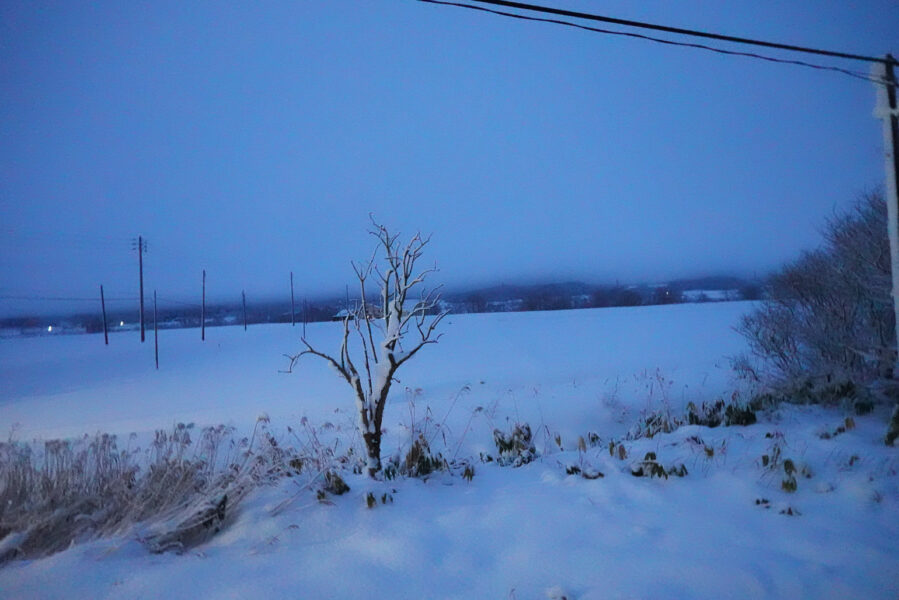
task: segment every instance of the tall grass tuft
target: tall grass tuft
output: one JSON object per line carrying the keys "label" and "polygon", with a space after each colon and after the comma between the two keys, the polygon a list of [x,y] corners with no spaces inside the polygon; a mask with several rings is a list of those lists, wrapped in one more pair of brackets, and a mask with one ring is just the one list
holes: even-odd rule
{"label": "tall grass tuft", "polygon": [[0,565],[16,559],[43,557],[101,536],[133,534],[153,552],[183,551],[205,541],[233,520],[240,502],[257,486],[271,481],[288,470],[291,452],[281,448],[266,426],[268,418],[260,418],[251,437],[237,438],[234,428],[221,425],[197,430],[192,425],[178,424],[170,431],[157,430],[149,448],[120,448],[116,436],[103,433],[74,440],[51,440],[39,445],[10,440],[0,444]]}

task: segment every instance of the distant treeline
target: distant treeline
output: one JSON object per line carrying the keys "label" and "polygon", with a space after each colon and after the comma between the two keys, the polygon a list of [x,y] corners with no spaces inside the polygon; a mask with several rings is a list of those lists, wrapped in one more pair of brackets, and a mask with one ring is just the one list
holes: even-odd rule
{"label": "distant treeline", "polygon": [[[714,277],[710,278],[677,280],[655,285],[591,285],[581,282],[523,285],[501,285],[459,292],[450,292],[443,295],[442,308],[452,313],[473,313],[560,310],[578,308],[652,305],[691,302],[760,299],[763,287],[757,283],[733,277]],[[347,297],[295,303],[292,311],[290,301],[247,302],[245,316],[242,302],[207,304],[205,314],[206,326],[243,325],[245,317],[247,324],[320,322],[340,319],[347,306],[354,307],[359,298]],[[0,329],[45,330],[49,323],[61,330],[75,330],[94,333],[103,331],[102,315],[98,312],[50,317],[19,317],[0,319]],[[200,327],[200,306],[159,307],[157,314],[159,327],[164,329]],[[139,312],[136,306],[130,310],[115,309],[107,312],[107,323],[110,331],[139,327]],[[145,327],[153,328],[152,304],[147,304],[145,311]],[[372,297],[367,302],[376,303],[379,299]]]}
{"label": "distant treeline", "polygon": [[655,285],[591,285],[579,282],[527,285],[500,285],[462,293],[448,294],[444,298],[452,304],[453,312],[465,313],[548,310],[559,310],[583,308],[671,304],[685,302],[740,300],[756,300],[762,297],[762,284],[734,277],[708,277],[696,279],[682,279]]}

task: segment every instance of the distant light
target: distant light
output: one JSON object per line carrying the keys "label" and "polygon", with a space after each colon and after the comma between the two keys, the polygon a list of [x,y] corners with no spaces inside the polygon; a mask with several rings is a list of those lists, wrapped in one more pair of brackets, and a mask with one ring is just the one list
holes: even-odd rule
{"label": "distant light", "polygon": [[52,326],[48,326],[48,327],[47,331],[50,332],[52,332]]}
{"label": "distant light", "polygon": [[120,327],[123,326],[124,326],[124,321],[120,321]]}

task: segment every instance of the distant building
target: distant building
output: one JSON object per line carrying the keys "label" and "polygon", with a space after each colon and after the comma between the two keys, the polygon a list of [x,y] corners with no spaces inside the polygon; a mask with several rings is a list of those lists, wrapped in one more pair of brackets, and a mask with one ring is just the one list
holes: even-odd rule
{"label": "distant building", "polygon": [[[347,318],[351,320],[355,318],[355,314],[358,309],[358,304],[351,309],[353,310],[342,309],[332,316],[331,321],[342,321]],[[366,312],[369,317],[373,319],[381,318],[382,314],[381,307],[367,302],[366,307]]]}

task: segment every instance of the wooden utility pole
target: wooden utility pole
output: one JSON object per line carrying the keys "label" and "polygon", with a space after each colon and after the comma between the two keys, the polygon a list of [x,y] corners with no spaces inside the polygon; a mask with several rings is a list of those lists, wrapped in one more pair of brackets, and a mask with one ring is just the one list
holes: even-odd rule
{"label": "wooden utility pole", "polygon": [[154,290],[154,335],[155,357],[155,361],[156,369],[159,369],[158,337],[157,298],[156,290]]}
{"label": "wooden utility pole", "polygon": [[[883,126],[885,164],[885,189],[888,212],[888,229],[890,248],[892,280],[892,292],[896,325],[897,345],[899,345],[899,194],[897,194],[897,180],[899,180],[899,107],[897,107],[897,82],[895,68],[898,63],[891,54],[887,54],[883,69],[884,82],[879,90],[880,95],[876,115],[882,119]],[[893,378],[899,378],[899,352],[897,352],[893,373]]]}
{"label": "wooden utility pole", "polygon": [[205,294],[206,272],[203,268],[202,275],[202,293],[201,316],[201,340],[205,342]]}
{"label": "wooden utility pole", "polygon": [[303,303],[303,338],[305,339],[306,335],[307,313],[307,301],[305,297],[304,296]]}
{"label": "wooden utility pole", "polygon": [[145,342],[144,299],[143,271],[142,262],[142,257],[144,252],[146,252],[146,243],[140,235],[135,245],[139,256],[139,281],[140,279],[139,290],[140,297],[139,300],[140,313],[139,317],[140,321],[141,343]]}
{"label": "wooden utility pole", "polygon": [[246,300],[245,291],[242,291],[243,316],[244,328],[245,332],[247,329],[247,321],[246,304]]}
{"label": "wooden utility pole", "polygon": [[291,302],[291,323],[293,327],[295,324],[295,311],[294,292],[294,288],[293,273],[291,270],[290,275]]}
{"label": "wooden utility pole", "polygon": [[101,305],[103,322],[103,326],[105,345],[108,345],[108,332],[107,319],[105,307],[105,299],[103,286],[101,283],[100,287],[101,301]]}

